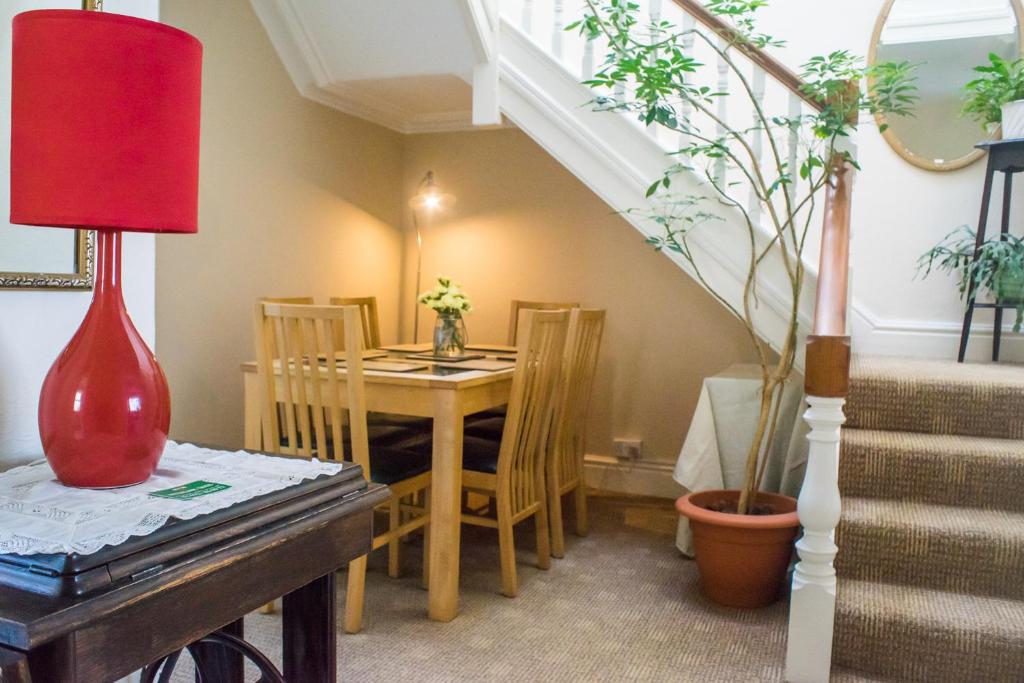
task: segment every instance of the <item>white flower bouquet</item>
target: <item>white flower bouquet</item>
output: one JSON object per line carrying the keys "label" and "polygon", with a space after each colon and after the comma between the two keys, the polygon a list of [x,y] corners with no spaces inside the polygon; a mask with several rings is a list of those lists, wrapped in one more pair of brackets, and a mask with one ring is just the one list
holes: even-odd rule
{"label": "white flower bouquet", "polygon": [[418,301],[440,314],[455,314],[468,313],[472,311],[472,305],[467,296],[460,286],[449,278],[440,275],[437,279],[437,283],[433,289],[419,295]]}

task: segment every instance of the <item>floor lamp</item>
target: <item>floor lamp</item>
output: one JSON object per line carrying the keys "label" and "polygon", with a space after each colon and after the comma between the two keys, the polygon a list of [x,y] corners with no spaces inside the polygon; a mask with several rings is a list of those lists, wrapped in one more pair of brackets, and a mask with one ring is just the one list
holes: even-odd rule
{"label": "floor lamp", "polygon": [[414,296],[414,335],[413,344],[418,342],[419,295],[421,288],[422,260],[422,234],[420,216],[422,212],[428,225],[435,214],[454,205],[455,201],[454,195],[442,193],[434,178],[433,171],[427,171],[424,177],[419,184],[417,194],[408,202],[413,211],[413,222],[415,231],[417,255],[416,278]]}

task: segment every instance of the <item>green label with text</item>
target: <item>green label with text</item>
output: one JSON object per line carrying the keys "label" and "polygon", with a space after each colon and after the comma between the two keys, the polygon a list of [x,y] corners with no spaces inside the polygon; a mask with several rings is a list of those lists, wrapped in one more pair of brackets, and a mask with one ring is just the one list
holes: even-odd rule
{"label": "green label with text", "polygon": [[230,485],[199,480],[174,487],[151,492],[149,495],[159,497],[185,501],[211,494],[230,488]]}

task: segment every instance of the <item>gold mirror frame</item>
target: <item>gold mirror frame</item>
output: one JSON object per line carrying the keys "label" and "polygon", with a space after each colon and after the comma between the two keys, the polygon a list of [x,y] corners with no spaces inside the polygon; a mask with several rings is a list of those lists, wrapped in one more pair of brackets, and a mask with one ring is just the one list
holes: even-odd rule
{"label": "gold mirror frame", "polygon": [[[90,290],[94,287],[95,261],[95,232],[78,228],[75,232],[74,257],[74,270],[70,273],[0,272],[0,289],[47,289],[70,290]],[[81,6],[82,10],[102,11],[102,0],[82,0]]]}
{"label": "gold mirror frame", "polygon": [[0,272],[0,289],[45,289],[74,290],[91,290],[94,284],[95,242],[95,234],[92,230],[78,229],[75,232],[74,260],[74,271],[66,273]]}
{"label": "gold mirror frame", "polygon": [[[892,149],[905,160],[915,166],[929,171],[949,171],[961,169],[973,163],[984,156],[984,150],[974,149],[962,157],[948,161],[938,162],[924,157],[908,149],[890,127],[880,133]],[[876,22],[868,52],[868,65],[872,66],[877,63],[877,50],[882,31],[896,0],[886,0]],[[1024,7],[1019,0],[1008,0],[1011,6],[1017,21],[1018,44],[1021,50],[1021,56],[1024,56]],[[888,122],[883,112],[873,115],[880,128]]]}

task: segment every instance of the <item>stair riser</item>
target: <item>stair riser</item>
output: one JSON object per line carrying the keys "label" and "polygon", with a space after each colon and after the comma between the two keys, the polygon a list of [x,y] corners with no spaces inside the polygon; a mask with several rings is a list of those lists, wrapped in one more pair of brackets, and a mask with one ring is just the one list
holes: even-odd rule
{"label": "stair riser", "polygon": [[880,430],[991,437],[995,438],[1024,439],[1024,397],[1019,390],[1007,388],[993,388],[984,386],[931,384],[927,382],[910,383],[877,379],[865,380],[853,379],[849,398],[845,409],[848,427]]}
{"label": "stair riser", "polygon": [[839,577],[893,584],[903,584],[948,591],[1013,599],[1024,599],[1024,541],[1013,542],[993,536],[971,535],[947,535],[941,532],[918,527],[884,529],[875,525],[843,521],[837,532],[837,540],[840,550],[836,560],[836,569]]}
{"label": "stair riser", "polygon": [[966,455],[905,451],[844,443],[840,460],[840,489],[844,496],[892,499],[1024,512],[1024,458],[978,458]]}
{"label": "stair riser", "polygon": [[900,681],[933,683],[1020,683],[1024,665],[1024,640],[1008,643],[979,632],[959,637],[954,632],[925,628],[918,624],[889,619],[883,614],[850,613],[839,609],[836,616],[833,663],[837,666],[853,668],[870,674],[889,677]]}

